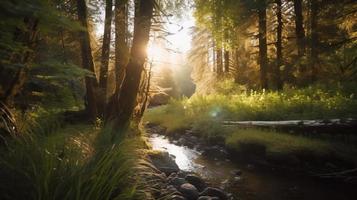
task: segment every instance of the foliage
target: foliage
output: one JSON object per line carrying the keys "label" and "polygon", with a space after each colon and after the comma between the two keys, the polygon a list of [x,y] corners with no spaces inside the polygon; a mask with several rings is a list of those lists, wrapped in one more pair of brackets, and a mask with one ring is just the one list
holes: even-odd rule
{"label": "foliage", "polygon": [[108,133],[93,129],[93,126],[83,124],[70,126],[48,135],[41,135],[31,134],[10,143],[8,149],[1,151],[1,158],[0,162],[1,172],[1,180],[11,180],[6,183],[2,183],[0,187],[1,195],[1,199],[132,199],[138,194],[135,190],[135,181],[129,178],[133,171],[134,162],[137,157],[134,149],[137,148],[137,144],[132,140],[126,140],[112,146],[105,144],[93,144],[100,137],[105,137]]}

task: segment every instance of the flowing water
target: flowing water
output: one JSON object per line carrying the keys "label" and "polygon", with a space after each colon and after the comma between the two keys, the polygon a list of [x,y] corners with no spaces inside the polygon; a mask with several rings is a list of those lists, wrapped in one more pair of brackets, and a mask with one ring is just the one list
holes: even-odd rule
{"label": "flowing water", "polygon": [[[336,200],[357,200],[357,187],[349,184],[345,184],[328,181],[324,182],[310,177],[304,177],[294,174],[288,174],[265,172],[251,165],[234,163],[228,160],[223,161],[203,158],[198,151],[186,147],[175,145],[162,135],[152,134],[149,138],[154,150],[164,150],[175,156],[175,160],[181,170],[194,172],[199,174],[209,182],[216,185],[222,186],[229,182],[225,189],[239,199],[248,200]],[[243,175],[234,177],[235,176],[231,173],[239,169]]]}

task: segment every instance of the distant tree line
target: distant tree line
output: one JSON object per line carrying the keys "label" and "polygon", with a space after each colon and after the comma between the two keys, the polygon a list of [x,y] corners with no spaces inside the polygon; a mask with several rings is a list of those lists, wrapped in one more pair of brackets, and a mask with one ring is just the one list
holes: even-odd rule
{"label": "distant tree line", "polygon": [[193,47],[190,58],[194,66],[194,77],[197,82],[205,82],[207,77],[201,74],[210,74],[217,78],[229,77],[234,78],[236,83],[253,88],[273,89],[280,90],[285,85],[299,86],[301,87],[320,82],[326,83],[331,82],[342,82],[356,80],[357,74],[357,33],[356,29],[357,5],[356,1],[348,0],[334,1],[330,0],[195,0],[195,11],[194,15],[198,24],[193,30]]}

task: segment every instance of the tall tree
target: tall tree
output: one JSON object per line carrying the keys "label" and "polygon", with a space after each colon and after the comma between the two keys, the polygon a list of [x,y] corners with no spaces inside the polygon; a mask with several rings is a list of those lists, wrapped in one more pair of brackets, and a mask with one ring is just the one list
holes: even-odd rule
{"label": "tall tree", "polygon": [[222,49],[221,47],[217,47],[216,52],[216,68],[218,77],[220,77],[223,73],[223,54]]}
{"label": "tall tree", "polygon": [[318,59],[318,44],[319,46],[318,39],[318,31],[317,33],[318,25],[318,0],[310,0],[310,15],[311,13],[310,20],[310,32],[311,30],[310,37],[310,59],[309,57],[310,63],[310,73],[311,73],[310,77],[312,82],[316,80],[317,66],[316,66]]}
{"label": "tall tree", "polygon": [[[139,0],[135,6],[135,13],[134,32],[133,43],[132,45],[130,59],[125,72],[125,77],[121,89],[116,109],[117,109],[116,115],[114,119],[113,119],[115,130],[121,131],[125,129],[129,124],[131,116],[132,116],[141,79],[144,66],[147,56],[146,50],[149,39],[154,7],[154,0]],[[113,135],[114,140],[118,135]]]}
{"label": "tall tree", "polygon": [[99,83],[100,91],[100,95],[96,98],[98,98],[98,111],[100,116],[103,117],[107,101],[107,79],[108,75],[109,59],[110,50],[111,34],[112,11],[112,9],[113,4],[112,0],[106,0],[105,18],[104,29],[101,60],[100,73]]}
{"label": "tall tree", "polygon": [[259,31],[259,54],[260,74],[260,80],[261,88],[263,89],[267,89],[268,87],[268,80],[267,75],[268,67],[267,46],[267,26],[266,21],[267,13],[266,8],[267,10],[267,5],[266,0],[263,0],[259,2],[258,7],[258,17],[259,23],[258,27]]}
{"label": "tall tree", "polygon": [[224,70],[227,75],[229,73],[230,63],[230,53],[229,51],[225,49],[224,52]]}
{"label": "tall tree", "polygon": [[303,24],[304,23],[303,14],[302,4],[302,0],[294,0],[293,3],[294,3],[295,21],[295,28],[296,42],[298,49],[299,69],[300,74],[304,73],[305,69],[305,68],[301,61],[305,53],[305,32]]}
{"label": "tall tree", "polygon": [[105,18],[104,29],[103,41],[102,48],[101,62],[100,73],[99,84],[104,93],[104,96],[106,96],[107,81],[108,73],[109,58],[110,50],[111,32],[112,12],[112,0],[106,0]]}
{"label": "tall tree", "polygon": [[77,11],[78,19],[83,28],[79,33],[80,44],[81,50],[81,54],[82,64],[83,68],[93,73],[93,76],[85,76],[86,92],[86,109],[89,114],[91,119],[94,120],[97,116],[98,113],[97,108],[95,89],[98,85],[95,75],[93,59],[91,47],[90,42],[90,37],[88,29],[87,13],[88,14],[87,10],[86,1],[84,0],[77,0]]}
{"label": "tall tree", "polygon": [[282,89],[282,84],[280,74],[280,68],[283,64],[282,45],[282,33],[283,29],[282,10],[282,1],[280,0],[276,0],[276,10],[277,24],[277,32],[276,39],[277,37],[276,46],[276,64],[274,70],[274,76],[275,84],[278,90]]}
{"label": "tall tree", "polygon": [[127,36],[127,31],[128,27],[127,22],[127,8],[128,4],[127,0],[115,0],[115,59],[116,81],[116,89],[119,91],[120,88],[124,77],[125,67],[128,61],[128,45],[126,40]]}

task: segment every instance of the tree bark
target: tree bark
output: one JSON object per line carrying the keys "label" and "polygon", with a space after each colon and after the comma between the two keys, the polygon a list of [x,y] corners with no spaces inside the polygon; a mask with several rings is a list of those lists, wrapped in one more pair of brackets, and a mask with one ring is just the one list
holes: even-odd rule
{"label": "tree bark", "polygon": [[276,57],[276,64],[274,72],[274,76],[276,87],[279,91],[280,90],[282,89],[282,84],[281,77],[280,68],[283,64],[282,55],[282,32],[283,28],[282,13],[282,1],[280,0],[276,0],[277,8],[276,15],[277,13],[277,24],[278,22],[277,31],[277,37],[276,48],[277,52]]}
{"label": "tree bark", "polygon": [[223,73],[223,61],[222,48],[218,47],[217,46],[216,53],[216,59],[217,65],[216,63],[217,69],[217,73],[218,77],[222,77],[221,76]]}
{"label": "tree bark", "polygon": [[[118,101],[117,108],[116,116],[113,120],[114,124],[113,129],[120,132],[125,130],[128,126],[133,112],[136,101],[138,91],[144,66],[147,56],[146,50],[149,39],[150,30],[151,26],[151,21],[153,16],[154,0],[139,0],[136,5],[135,12],[135,18],[134,33],[133,44],[131,50],[131,54],[130,59],[125,72],[125,76],[122,85]],[[118,137],[118,134],[113,135],[113,141]]]}
{"label": "tree bark", "polygon": [[224,70],[227,75],[229,73],[230,61],[230,52],[228,50],[224,50]]}
{"label": "tree bark", "polygon": [[116,81],[116,90],[120,91],[119,90],[123,81],[125,72],[125,68],[128,62],[128,51],[129,51],[126,38],[127,38],[127,34],[126,33],[128,28],[127,23],[127,0],[115,0],[115,59]]}
{"label": "tree bark", "polygon": [[268,66],[267,49],[267,40],[266,35],[267,31],[266,18],[266,4],[265,0],[261,2],[263,3],[262,4],[258,10],[259,24],[259,56],[260,72],[260,76],[261,88],[263,89],[267,89],[268,87],[267,70]]}
{"label": "tree bark", "polygon": [[[108,69],[109,61],[110,48],[111,34],[112,11],[112,0],[106,0],[105,20],[104,29],[103,42],[102,46],[101,65],[100,72],[99,85],[102,90],[106,90],[107,86]],[[103,93],[106,95],[106,92]]]}
{"label": "tree bark", "polygon": [[79,33],[81,53],[82,64],[83,68],[89,70],[94,75],[85,77],[86,91],[86,109],[89,114],[91,119],[95,120],[97,116],[97,108],[95,92],[95,88],[98,84],[95,75],[93,59],[90,43],[90,38],[88,30],[87,13],[87,9],[86,5],[85,0],[77,0],[77,9],[78,19],[80,23],[84,29]]}
{"label": "tree bark", "polygon": [[318,35],[317,31],[318,21],[318,4],[317,0],[311,0],[310,3],[310,8],[311,16],[310,21],[311,25],[310,32],[311,30],[310,49],[310,64],[311,72],[310,79],[311,77],[311,82],[314,82],[316,78],[317,68],[316,63],[317,65],[318,57]]}
{"label": "tree bark", "polygon": [[303,74],[305,71],[306,70],[304,65],[301,62],[301,57],[302,59],[305,53],[305,31],[303,25],[303,19],[302,0],[294,0],[293,3],[294,3],[295,21],[295,27],[296,41],[298,49],[298,59],[300,60],[299,63],[299,71],[303,76]]}
{"label": "tree bark", "polygon": [[111,32],[112,12],[112,8],[113,4],[112,0],[106,0],[105,20],[104,29],[101,60],[100,75],[99,82],[100,91],[100,95],[96,97],[98,98],[98,114],[103,118],[105,114],[105,110],[107,102],[107,79],[108,75],[109,59],[110,52]]}

